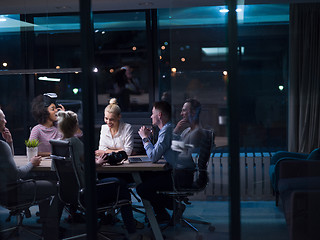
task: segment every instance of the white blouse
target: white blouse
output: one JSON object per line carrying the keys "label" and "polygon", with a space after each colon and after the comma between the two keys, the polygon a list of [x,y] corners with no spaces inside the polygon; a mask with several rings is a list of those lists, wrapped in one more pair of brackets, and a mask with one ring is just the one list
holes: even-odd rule
{"label": "white blouse", "polygon": [[115,150],[124,149],[128,156],[131,154],[133,149],[134,143],[133,131],[131,125],[126,123],[120,122],[118,132],[114,135],[116,136],[112,137],[109,126],[106,124],[102,125],[101,128],[99,146],[99,150]]}

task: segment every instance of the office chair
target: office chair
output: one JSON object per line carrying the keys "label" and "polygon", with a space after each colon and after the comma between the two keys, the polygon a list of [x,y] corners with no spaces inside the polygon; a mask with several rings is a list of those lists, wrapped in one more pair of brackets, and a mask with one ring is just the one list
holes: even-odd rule
{"label": "office chair", "polygon": [[[36,186],[34,189],[33,199],[29,200],[22,200],[17,196],[17,192],[19,187],[24,184],[30,183],[30,182],[36,185],[36,181],[31,179],[29,180],[20,180],[16,183],[8,185],[6,191],[2,191],[0,194],[0,205],[5,208],[9,210],[9,215],[5,222],[11,221],[11,216],[16,216],[17,222],[16,226],[1,230],[0,233],[6,233],[12,231],[6,238],[1,235],[0,238],[3,239],[11,239],[15,235],[19,235],[22,230],[32,235],[37,238],[41,238],[41,235],[31,230],[34,227],[23,225],[23,218],[30,218],[31,214],[29,209],[31,206],[38,205],[41,200],[37,200],[36,193]],[[47,199],[42,199],[45,200]]]}
{"label": "office chair", "polygon": [[[213,131],[209,130],[205,130],[205,136],[201,141],[196,169],[194,173],[194,178],[193,182],[190,186],[186,187],[179,184],[179,177],[183,177],[191,172],[189,170],[179,169],[173,169],[172,173],[173,185],[173,191],[168,191],[160,192],[168,195],[174,199],[178,202],[178,210],[184,204],[189,205],[191,204],[188,197],[193,196],[195,193],[203,191],[207,185],[209,180],[207,170],[209,160],[212,152],[214,148],[214,135]],[[196,232],[198,233],[200,231],[191,223],[198,224],[208,225],[208,230],[214,232],[215,228],[211,223],[204,221],[186,218],[184,216],[180,216],[179,215],[180,219],[174,219],[174,213],[173,218],[169,224],[163,228],[164,231],[168,226],[177,224],[178,223],[185,224]]]}
{"label": "office chair", "polygon": [[[75,162],[72,145],[69,141],[61,140],[50,140],[52,151],[51,158],[53,162],[56,172],[58,179],[58,191],[60,200],[68,206],[76,206],[79,211],[85,213],[86,209],[84,200],[85,188],[82,184],[80,179],[80,175],[75,164]],[[117,193],[115,194],[114,201],[109,203],[98,204],[97,209],[97,213],[105,213],[107,210],[114,209],[121,207],[121,206],[131,204],[129,200],[119,200],[119,191],[120,187],[119,182],[114,181],[106,183],[100,183],[96,185],[98,188],[108,184],[114,185]],[[124,236],[123,233],[108,232],[104,231],[99,231],[98,234],[101,237],[110,240],[109,236],[119,235]],[[79,238],[87,235],[84,233],[65,239],[70,239]]]}

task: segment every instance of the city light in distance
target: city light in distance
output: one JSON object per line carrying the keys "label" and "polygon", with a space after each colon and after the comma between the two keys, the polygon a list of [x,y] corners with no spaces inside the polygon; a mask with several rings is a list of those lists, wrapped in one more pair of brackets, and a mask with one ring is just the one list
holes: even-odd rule
{"label": "city light in distance", "polygon": [[228,72],[227,71],[223,71],[223,75],[226,76],[228,75]]}
{"label": "city light in distance", "polygon": [[57,64],[56,69],[60,69],[60,66],[58,65]]}
{"label": "city light in distance", "polygon": [[279,85],[278,87],[280,91],[283,91],[284,87],[283,85]]}
{"label": "city light in distance", "polygon": [[133,46],[132,49],[134,51],[138,50],[137,49],[136,46]]}
{"label": "city light in distance", "polygon": [[115,72],[114,71],[114,69],[112,68],[108,71],[111,73]]}
{"label": "city light in distance", "polygon": [[8,63],[4,62],[3,61],[3,65],[2,63],[3,67],[7,67],[8,65]]}
{"label": "city light in distance", "polygon": [[181,60],[181,62],[185,62],[186,60],[186,59],[182,57]]}
{"label": "city light in distance", "polygon": [[166,47],[165,46],[161,46],[161,50],[165,50]]}
{"label": "city light in distance", "polygon": [[98,68],[95,67],[93,70],[93,72],[98,72]]}
{"label": "city light in distance", "polygon": [[177,69],[175,68],[171,68],[171,72],[176,73]]}

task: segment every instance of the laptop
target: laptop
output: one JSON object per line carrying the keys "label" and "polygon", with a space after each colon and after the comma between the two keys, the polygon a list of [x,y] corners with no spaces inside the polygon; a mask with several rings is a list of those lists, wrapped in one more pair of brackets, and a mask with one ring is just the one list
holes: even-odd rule
{"label": "laptop", "polygon": [[153,162],[147,157],[129,157],[129,163],[134,163],[149,162]]}

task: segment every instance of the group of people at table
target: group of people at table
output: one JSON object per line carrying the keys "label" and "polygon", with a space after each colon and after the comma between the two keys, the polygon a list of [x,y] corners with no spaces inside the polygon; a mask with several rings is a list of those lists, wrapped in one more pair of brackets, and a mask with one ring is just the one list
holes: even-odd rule
{"label": "group of people at table", "polygon": [[[39,139],[39,156],[33,157],[25,166],[17,167],[14,161],[14,155],[13,140],[10,132],[6,126],[5,113],[0,108],[0,131],[4,140],[0,140],[0,168],[1,172],[0,191],[8,191],[13,183],[17,187],[18,197],[25,200],[33,198],[34,188],[36,188],[37,198],[42,199],[52,196],[52,198],[39,203],[40,218],[43,225],[43,239],[59,239],[59,222],[64,207],[58,198],[56,182],[51,180],[36,180],[36,186],[32,182],[19,185],[19,179],[25,178],[33,167],[39,166],[43,156],[49,156],[51,151],[49,139],[61,139],[68,140],[73,147],[76,164],[81,171],[82,181],[84,181],[84,147],[81,140],[82,132],[79,128],[77,114],[71,111],[66,111],[63,106],[56,104],[57,95],[53,93],[46,93],[36,97],[32,102],[32,115],[39,124],[32,128],[29,139]],[[152,124],[160,129],[156,144],[151,142],[152,130],[145,126],[141,127],[138,132],[148,157],[154,164],[164,157],[168,171],[152,173],[152,176],[146,174],[142,176],[142,183],[135,187],[140,197],[150,201],[158,222],[166,222],[180,217],[185,209],[185,205],[180,205],[167,195],[158,193],[159,191],[172,190],[173,186],[171,171],[175,168],[186,169],[192,173],[196,167],[191,155],[193,149],[198,148],[201,141],[205,136],[204,131],[199,124],[199,118],[201,110],[201,105],[196,99],[187,99],[184,104],[181,111],[182,118],[175,127],[171,122],[171,107],[169,103],[164,101],[154,102],[152,110]],[[104,114],[105,124],[101,126],[99,149],[95,151],[95,157],[96,166],[103,166],[106,162],[106,154],[119,151],[125,151],[128,156],[132,154],[133,148],[133,133],[131,125],[121,121],[121,110],[116,101],[113,97],[105,109]],[[121,214],[127,233],[127,239],[142,239],[142,235],[137,230],[137,222],[134,218],[131,205],[121,206]],[[110,177],[98,177],[97,182],[106,182],[116,180],[120,182],[120,198],[125,199],[131,198],[125,179]],[[97,190],[97,202],[108,202],[113,194],[117,194],[111,189]],[[178,152],[173,150],[171,146],[173,139],[181,140],[186,146],[193,146],[194,148],[188,147]],[[180,181],[186,186],[191,183],[193,178],[191,173],[191,178],[180,176],[186,180]],[[167,209],[174,211],[171,217]]]}

